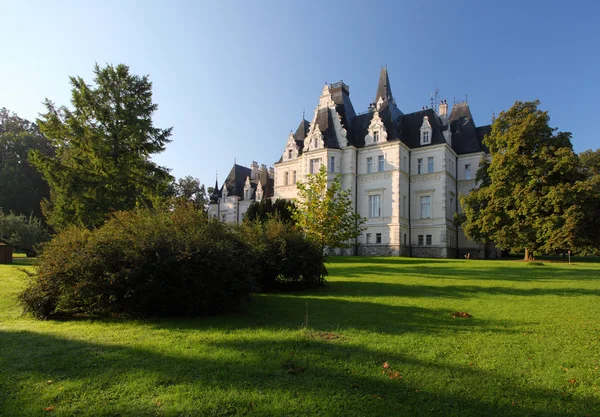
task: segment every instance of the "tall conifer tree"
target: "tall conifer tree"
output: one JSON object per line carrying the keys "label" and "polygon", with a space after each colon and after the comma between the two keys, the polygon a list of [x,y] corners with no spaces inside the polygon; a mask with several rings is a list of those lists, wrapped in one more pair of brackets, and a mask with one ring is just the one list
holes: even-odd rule
{"label": "tall conifer tree", "polygon": [[170,141],[171,129],[158,129],[153,124],[152,118],[158,106],[152,102],[152,85],[147,76],[132,75],[126,65],[100,67],[96,64],[94,70],[94,85],[89,85],[80,77],[70,77],[72,88],[72,110],[66,107],[56,107],[49,99],[45,101],[46,111],[38,122],[41,130],[56,148],[56,155],[52,157],[36,151],[32,153],[32,161],[48,182],[50,189],[50,199],[43,206],[48,223],[59,229],[72,224],[94,227],[103,223],[111,211],[131,209],[137,205],[147,205],[156,196],[165,193],[172,179],[167,169],[156,165],[150,158],[154,154],[162,152]]}

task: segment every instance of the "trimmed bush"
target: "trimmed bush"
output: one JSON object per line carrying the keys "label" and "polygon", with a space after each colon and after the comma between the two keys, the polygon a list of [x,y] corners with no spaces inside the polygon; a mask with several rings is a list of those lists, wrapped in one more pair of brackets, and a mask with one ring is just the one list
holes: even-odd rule
{"label": "trimmed bush", "polygon": [[104,225],[92,231],[78,228],[66,229],[45,245],[37,266],[37,271],[20,298],[26,310],[39,318],[78,314],[98,316],[133,315],[138,316],[192,316],[217,313],[236,309],[255,287],[254,281],[255,269],[245,263],[249,248],[231,229],[217,221],[210,221],[205,214],[189,205],[183,205],[172,210],[141,209],[117,213]]}
{"label": "trimmed bush", "polygon": [[319,247],[308,241],[297,227],[289,223],[282,222],[276,218],[271,218],[261,222],[245,222],[238,230],[243,240],[250,245],[252,252],[251,258],[257,271],[256,279],[259,289],[263,291],[310,288],[318,285],[327,272],[324,266],[324,261]]}

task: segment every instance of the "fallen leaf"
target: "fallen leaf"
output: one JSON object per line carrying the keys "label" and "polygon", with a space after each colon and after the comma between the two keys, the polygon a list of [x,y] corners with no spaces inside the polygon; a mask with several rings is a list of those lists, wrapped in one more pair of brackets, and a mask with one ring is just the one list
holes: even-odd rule
{"label": "fallen leaf", "polygon": [[47,411],[51,411],[55,409],[55,407],[53,406],[47,406],[49,407],[45,407],[44,410]]}
{"label": "fallen leaf", "polygon": [[388,362],[384,362],[383,364],[383,368],[385,369],[389,368],[389,366]]}

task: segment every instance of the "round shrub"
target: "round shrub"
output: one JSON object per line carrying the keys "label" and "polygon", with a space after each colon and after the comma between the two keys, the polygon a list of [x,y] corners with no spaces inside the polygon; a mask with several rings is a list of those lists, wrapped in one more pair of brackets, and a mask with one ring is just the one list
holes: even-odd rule
{"label": "round shrub", "polygon": [[246,222],[238,229],[243,240],[249,244],[252,249],[252,260],[254,264],[254,268],[257,272],[256,279],[259,289],[263,291],[308,288],[317,286],[327,274],[320,248],[307,240],[301,231],[294,225],[281,221],[275,217],[267,220],[262,223],[258,221],[252,222]]}
{"label": "round shrub", "polygon": [[248,245],[227,227],[219,222],[209,220],[205,214],[189,205],[177,206],[173,211],[144,209],[116,213],[106,224],[92,231],[78,228],[72,228],[60,233],[51,241],[46,244],[37,266],[37,271],[20,297],[25,309],[40,318],[62,315],[80,314],[98,316],[131,315],[140,316],[191,316],[217,313],[236,309],[255,287],[253,278],[255,271],[243,263],[249,250]]}

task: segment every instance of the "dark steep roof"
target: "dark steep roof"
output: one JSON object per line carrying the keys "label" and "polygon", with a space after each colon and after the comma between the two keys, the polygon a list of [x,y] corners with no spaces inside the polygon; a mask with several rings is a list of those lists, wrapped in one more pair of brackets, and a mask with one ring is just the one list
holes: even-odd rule
{"label": "dark steep roof", "polygon": [[[402,114],[393,103],[386,103],[379,109],[379,116],[382,120],[387,134],[387,141],[399,140],[400,136],[400,123]],[[365,136],[367,135],[369,126],[374,116],[374,112],[368,112],[355,117],[352,129],[351,135],[349,135],[349,139],[352,144],[357,147],[361,147],[365,146]]]}
{"label": "dark steep roof", "polygon": [[483,143],[483,139],[488,135],[491,133],[491,125],[487,125],[485,126],[477,127],[476,130],[479,142],[484,152],[489,153],[489,149]]}
{"label": "dark steep roof", "polygon": [[[245,183],[247,177],[251,177],[251,169],[237,164],[235,163],[223,184],[223,187],[227,186],[228,192],[228,196],[236,196],[243,200]],[[264,169],[258,170],[258,178],[250,180],[252,189],[256,191],[259,181],[262,185],[263,189],[263,199],[274,196],[274,178],[269,177],[268,170]],[[222,187],[218,194],[218,198],[222,196]],[[251,198],[255,198],[255,193],[253,193]]]}
{"label": "dark steep roof", "polygon": [[303,144],[304,140],[309,132],[310,124],[307,120],[303,119],[300,123],[296,131],[293,136],[297,143],[299,145]]}
{"label": "dark steep roof", "polygon": [[387,68],[383,67],[381,70],[377,89],[376,94],[374,99],[376,104],[380,97],[382,97],[384,101],[393,101],[393,98],[391,90]]}
{"label": "dark steep roof", "polygon": [[[251,169],[237,164],[234,164],[229,174],[224,182],[223,187],[227,187],[228,192],[228,196],[235,196],[243,198],[243,192],[245,181],[247,177],[251,176]],[[222,196],[222,190],[221,193]]]}
{"label": "dark steep roof", "polygon": [[210,200],[216,203],[221,196],[221,193],[219,188],[218,186],[218,182],[219,181],[215,180],[215,185],[213,191],[213,192],[210,196]]}
{"label": "dark steep roof", "polygon": [[452,135],[452,147],[457,154],[465,154],[485,151],[485,150],[481,142],[483,137],[482,134],[478,134],[477,129],[468,105],[467,103],[456,103],[453,107],[449,119]]}
{"label": "dark steep roof", "polygon": [[327,148],[339,148],[338,142],[331,112],[327,107],[318,111],[316,120],[315,122],[318,126],[324,137],[324,146]]}
{"label": "dark steep roof", "polygon": [[[446,143],[443,134],[444,128],[440,119],[433,109],[426,109],[417,112],[403,115],[400,120],[400,139],[410,148],[416,148]],[[420,130],[425,116],[427,116],[432,129],[432,135],[430,144],[421,145],[421,132]]]}

